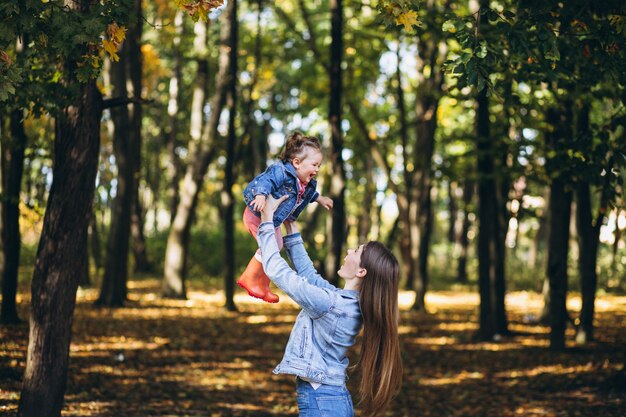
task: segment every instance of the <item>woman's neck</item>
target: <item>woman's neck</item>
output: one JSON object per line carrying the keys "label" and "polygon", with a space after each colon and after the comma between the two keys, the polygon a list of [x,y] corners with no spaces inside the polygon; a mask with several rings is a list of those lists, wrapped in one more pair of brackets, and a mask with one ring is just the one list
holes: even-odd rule
{"label": "woman's neck", "polygon": [[346,290],[353,290],[358,291],[359,289],[360,283],[359,281],[356,277],[345,281],[343,289]]}

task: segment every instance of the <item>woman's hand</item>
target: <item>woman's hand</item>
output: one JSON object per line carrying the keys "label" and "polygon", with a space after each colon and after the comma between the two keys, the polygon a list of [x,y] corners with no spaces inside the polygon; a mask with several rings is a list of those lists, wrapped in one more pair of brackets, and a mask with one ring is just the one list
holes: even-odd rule
{"label": "woman's hand", "polygon": [[274,213],[279,205],[288,198],[288,195],[285,195],[276,200],[271,194],[267,196],[266,201],[265,207],[261,210],[261,218],[262,222],[273,221]]}

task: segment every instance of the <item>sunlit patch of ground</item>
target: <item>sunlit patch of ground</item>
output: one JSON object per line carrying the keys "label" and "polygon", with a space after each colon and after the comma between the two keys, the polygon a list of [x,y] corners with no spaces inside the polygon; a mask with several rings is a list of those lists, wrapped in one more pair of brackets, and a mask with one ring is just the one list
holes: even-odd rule
{"label": "sunlit patch of ground", "polygon": [[[298,310],[293,302],[280,292],[281,302],[273,305],[249,297],[238,288],[235,299],[239,312],[226,312],[224,292],[192,285],[188,292],[188,300],[162,300],[158,295],[159,281],[147,279],[129,282],[129,300],[126,307],[115,309],[93,307],[99,292],[95,289],[79,290],[74,324],[68,385],[63,416],[297,416],[293,377],[274,375],[271,371],[280,360]],[[479,297],[474,293],[448,291],[429,293],[426,298],[428,314],[411,312],[415,297],[412,292],[402,292],[399,299],[401,310],[400,334],[404,361],[404,385],[388,416],[461,417],[554,417],[569,416],[614,417],[626,415],[626,388],[620,376],[626,360],[626,297],[601,295],[596,304],[597,341],[583,347],[575,345],[573,329],[568,329],[568,351],[560,354],[548,350],[549,327],[532,324],[542,308],[542,296],[528,292],[516,292],[507,295],[506,302],[512,335],[479,344],[475,338]],[[28,327],[24,324],[0,328],[0,415],[14,415],[17,407],[27,345]],[[19,296],[21,317],[27,317],[29,293],[25,292]],[[580,297],[574,296],[567,301],[572,316],[580,307]],[[358,377],[348,382],[354,394]]]}

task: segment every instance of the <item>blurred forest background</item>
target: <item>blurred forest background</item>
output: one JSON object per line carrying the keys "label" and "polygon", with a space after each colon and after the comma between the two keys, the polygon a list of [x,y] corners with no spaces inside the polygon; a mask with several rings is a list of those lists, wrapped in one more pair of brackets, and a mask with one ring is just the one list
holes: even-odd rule
{"label": "blurred forest background", "polygon": [[[321,193],[335,199],[330,213],[313,204],[299,218],[305,242],[320,270],[333,282],[346,249],[366,240],[381,240],[401,259],[403,289],[411,296],[405,314],[442,310],[428,304],[429,294],[444,291],[477,295],[472,340],[493,343],[513,335],[514,320],[546,326],[547,347],[558,352],[573,344],[594,346],[597,299],[604,297],[623,309],[626,275],[624,180],[626,161],[626,7],[622,1],[582,1],[328,0],[226,1],[213,0],[0,1],[0,100],[1,178],[0,255],[3,337],[20,339],[22,356],[2,368],[23,376],[19,407],[21,416],[58,416],[63,404],[77,291],[81,302],[114,309],[127,307],[140,280],[148,283],[160,300],[187,300],[193,287],[222,291],[223,314],[244,314],[251,306],[235,296],[235,281],[257,246],[241,225],[243,187],[275,160],[288,133],[298,130],[322,139],[325,159],[318,180]],[[523,291],[541,294],[538,308],[514,315],[506,296]],[[615,371],[623,385],[623,354]],[[568,307],[568,294],[578,298],[575,311]]]}

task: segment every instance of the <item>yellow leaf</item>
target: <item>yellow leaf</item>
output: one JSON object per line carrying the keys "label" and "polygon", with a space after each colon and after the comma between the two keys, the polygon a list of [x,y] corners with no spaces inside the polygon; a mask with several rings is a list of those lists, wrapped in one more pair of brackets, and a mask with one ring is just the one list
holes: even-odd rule
{"label": "yellow leaf", "polygon": [[116,54],[117,50],[117,45],[112,41],[108,41],[110,40],[103,39],[102,42],[104,48],[109,55],[113,55]]}
{"label": "yellow leaf", "polygon": [[123,42],[125,38],[127,28],[123,26],[121,27],[117,27],[112,37],[118,44]]}
{"label": "yellow leaf", "polygon": [[413,26],[418,26],[419,24],[417,17],[417,13],[411,9],[410,11],[402,13],[396,18],[396,25],[404,25],[405,30],[409,32],[413,31]]}

